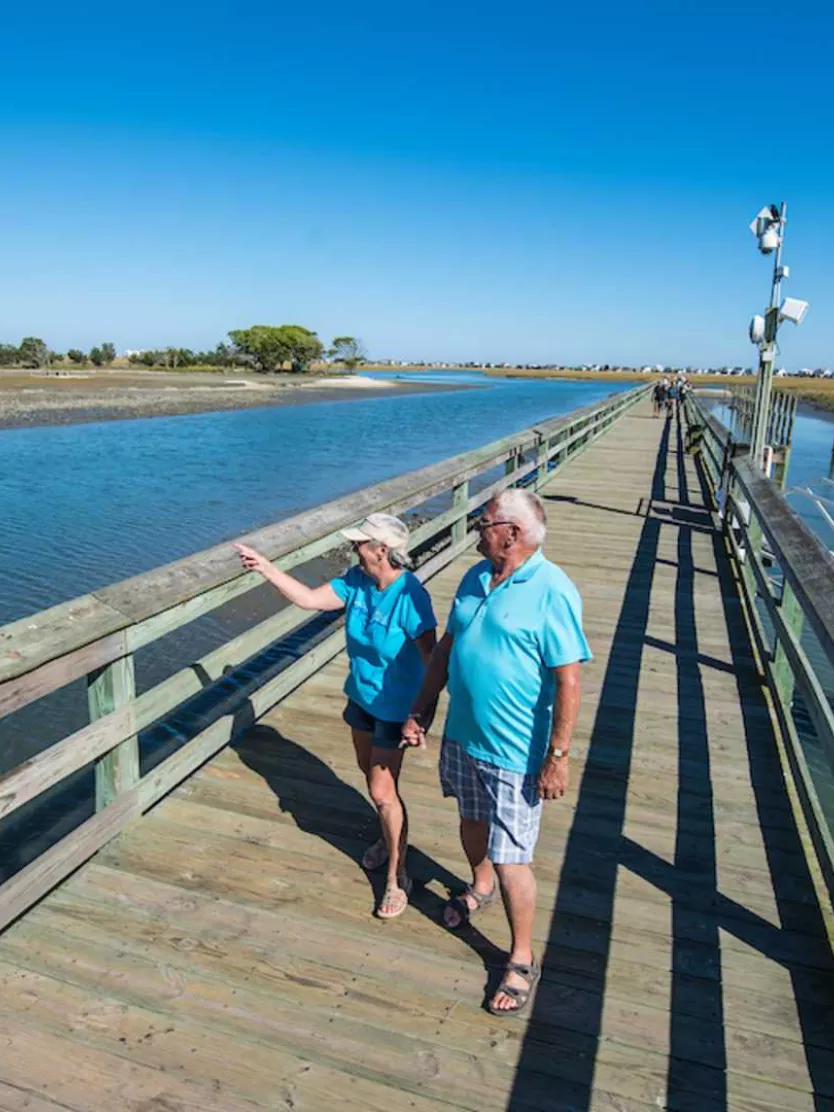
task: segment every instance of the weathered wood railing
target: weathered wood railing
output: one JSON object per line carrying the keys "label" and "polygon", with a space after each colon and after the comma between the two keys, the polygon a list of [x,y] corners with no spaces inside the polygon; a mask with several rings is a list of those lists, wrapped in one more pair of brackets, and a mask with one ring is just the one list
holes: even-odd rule
{"label": "weathered wood railing", "polygon": [[[829,792],[819,790],[821,776],[834,775],[834,713],[824,686],[834,674],[834,557],[794,511],[775,483],[754,466],[745,447],[735,444],[728,430],[707,411],[700,400],[691,396],[686,403],[688,423],[702,426],[702,459],[715,508],[721,512],[727,546],[738,571],[747,614],[772,697],[793,779],[829,891],[834,895],[834,809]],[[800,696],[827,767],[811,770],[795,719],[796,695]],[[816,667],[806,651],[812,640]]]}
{"label": "weathered wood railing", "polygon": [[[167,716],[189,698],[309,620],[308,612],[289,606],[137,696],[133,653],[263,583],[257,573],[244,573],[228,542],[76,599],[0,628],[0,718],[86,676],[90,723],[0,777],[0,821],[94,761],[96,813],[0,885],[0,928],[6,925],[231,740],[235,729],[235,713],[224,713],[142,777],[138,733]],[[451,493],[451,505],[411,532],[415,549],[437,539],[447,544],[420,566],[417,574],[427,579],[468,547],[478,534],[468,528],[468,517],[500,490],[520,483],[539,488],[559,466],[585,449],[647,393],[648,387],[640,387],[464,454],[367,488],[242,537],[281,568],[290,569],[341,547],[341,531],[375,510],[401,514],[439,495]],[[288,667],[241,697],[259,717],[344,648],[344,632],[341,626]],[[469,484],[481,475],[488,482],[473,493]],[[503,466],[503,473],[490,479],[488,472]]]}

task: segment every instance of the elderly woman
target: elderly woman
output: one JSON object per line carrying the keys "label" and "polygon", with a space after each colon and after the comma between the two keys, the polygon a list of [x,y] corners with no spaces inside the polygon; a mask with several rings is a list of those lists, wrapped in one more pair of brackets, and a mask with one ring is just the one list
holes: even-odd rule
{"label": "elderly woman", "polygon": [[401,915],[407,907],[411,884],[404,867],[409,830],[406,811],[399,793],[399,779],[404,751],[401,747],[402,726],[421,687],[427,665],[436,641],[436,620],[429,595],[418,578],[407,569],[409,533],[405,523],[389,514],[370,514],[358,527],[343,531],[358,556],[358,565],[324,585],[313,589],[275,567],[252,547],[235,544],[245,568],[257,571],[293,604],[307,610],[330,611],[346,608],[346,635],[349,669],[344,689],[348,699],[343,718],[351,728],[357,761],[366,778],[369,794],[379,813],[382,836],[365,854],[362,863],[369,871],[387,864],[387,884],[376,915],[387,920]]}

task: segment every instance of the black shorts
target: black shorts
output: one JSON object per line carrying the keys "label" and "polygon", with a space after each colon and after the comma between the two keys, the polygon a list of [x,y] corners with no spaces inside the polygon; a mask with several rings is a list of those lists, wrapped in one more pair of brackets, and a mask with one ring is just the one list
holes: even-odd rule
{"label": "black shorts", "polygon": [[342,716],[344,721],[353,728],[371,734],[373,747],[392,750],[399,748],[402,738],[402,730],[403,722],[392,722],[376,718],[355,702],[349,699]]}

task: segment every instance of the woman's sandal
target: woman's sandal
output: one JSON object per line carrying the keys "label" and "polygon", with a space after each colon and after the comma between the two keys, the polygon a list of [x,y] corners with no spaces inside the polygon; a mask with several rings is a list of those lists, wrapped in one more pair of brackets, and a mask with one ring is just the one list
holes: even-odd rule
{"label": "woman's sandal", "polygon": [[[498,894],[497,884],[489,894],[483,894],[476,891],[472,885],[468,885],[463,892],[447,901],[443,910],[443,924],[450,930],[459,930],[468,925],[472,917],[483,911],[494,903]],[[446,909],[452,909],[459,917],[459,921],[454,927],[446,921]],[[470,908],[466,900],[467,895],[475,901],[475,908]]]}
{"label": "woman's sandal", "polygon": [[381,837],[366,850],[362,858],[361,864],[363,869],[367,871],[374,871],[388,862],[389,855],[385,838]]}
{"label": "woman's sandal", "polygon": [[[541,976],[541,966],[534,960],[529,964],[510,962],[506,966],[504,976],[493,997],[486,1006],[491,1015],[504,1018],[521,1014],[529,1003],[533,991]],[[515,1007],[501,1009],[494,1006],[494,1000],[502,992],[516,1001]],[[507,984],[507,977],[511,974],[516,974],[528,982],[527,988],[520,989]]]}
{"label": "woman's sandal", "polygon": [[[403,877],[395,884],[387,885],[376,912],[377,917],[384,920],[389,920],[399,917],[407,909],[412,887],[412,883],[410,877]],[[393,910],[386,912],[382,910],[389,905]]]}

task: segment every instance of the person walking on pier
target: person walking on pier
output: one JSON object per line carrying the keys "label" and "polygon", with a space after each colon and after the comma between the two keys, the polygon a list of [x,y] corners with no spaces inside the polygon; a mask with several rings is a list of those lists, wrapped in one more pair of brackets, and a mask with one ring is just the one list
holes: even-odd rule
{"label": "person walking on pier", "polygon": [[403,729],[404,745],[423,745],[440,691],[448,684],[450,701],[440,756],[440,776],[443,794],[457,799],[462,847],[472,869],[473,881],[443,909],[445,926],[457,930],[494,902],[499,886],[511,929],[512,945],[502,982],[487,1006],[494,1015],[505,1016],[522,1013],[541,974],[532,943],[537,886],[531,865],[538,836],[543,800],[560,799],[568,789],[568,752],[579,706],[580,664],[591,656],[582,628],[580,596],[568,576],[542,554],[547,520],[541,500],[531,491],[512,488],[489,502],[479,522],[479,551],[485,558],[466,573],[456,593],[446,631],[433,655],[423,688]]}
{"label": "person walking on pier", "polygon": [[342,531],[357,553],[358,565],[324,585],[312,589],[273,565],[257,551],[243,544],[235,545],[245,568],[257,571],[289,601],[303,609],[325,611],[346,610],[346,635],[349,671],[344,690],[348,699],[343,718],[351,728],[356,757],[381,821],[382,837],[364,853],[362,866],[371,871],[387,864],[387,884],[376,914],[383,919],[393,919],[405,912],[411,887],[405,868],[408,839],[407,813],[398,790],[404,751],[401,746],[402,727],[419,690],[436,641],[436,622],[430,597],[421,582],[408,568],[408,526],[391,514],[371,514],[356,527]]}
{"label": "person walking on pier", "polygon": [[656,419],[665,407],[668,384],[665,379],[661,379],[656,384],[652,393],[653,405],[653,415]]}

